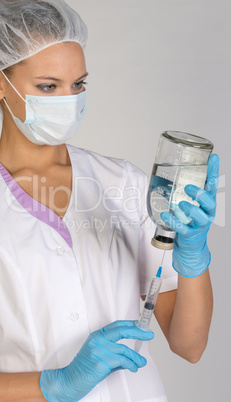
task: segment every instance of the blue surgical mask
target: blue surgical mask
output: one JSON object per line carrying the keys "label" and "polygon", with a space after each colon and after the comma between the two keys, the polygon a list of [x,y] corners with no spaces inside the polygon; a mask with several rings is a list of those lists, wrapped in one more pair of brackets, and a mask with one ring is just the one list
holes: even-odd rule
{"label": "blue surgical mask", "polygon": [[23,134],[32,142],[39,145],[58,145],[63,144],[77,133],[83,118],[86,107],[85,96],[86,90],[76,95],[58,96],[38,96],[26,95],[26,99],[24,99],[12,84],[3,72],[2,73],[15,91],[26,104],[26,119],[24,122],[20,119],[14,116],[8,104],[5,99],[3,99],[7,107],[13,118],[16,125]]}

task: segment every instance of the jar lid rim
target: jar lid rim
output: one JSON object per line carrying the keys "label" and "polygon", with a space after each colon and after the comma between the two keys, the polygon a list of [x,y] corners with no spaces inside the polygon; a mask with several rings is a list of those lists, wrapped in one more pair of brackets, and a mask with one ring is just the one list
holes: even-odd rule
{"label": "jar lid rim", "polygon": [[205,138],[184,132],[176,131],[166,131],[162,133],[162,136],[175,143],[181,144],[197,148],[208,149],[213,149],[213,143]]}

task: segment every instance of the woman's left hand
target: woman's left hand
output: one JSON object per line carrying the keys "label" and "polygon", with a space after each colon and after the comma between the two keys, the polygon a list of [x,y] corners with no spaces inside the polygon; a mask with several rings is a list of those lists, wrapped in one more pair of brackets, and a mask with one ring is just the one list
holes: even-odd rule
{"label": "woman's left hand", "polygon": [[184,212],[186,216],[190,217],[192,220],[187,226],[181,222],[174,216],[167,212],[163,212],[161,215],[162,220],[173,230],[177,232],[173,253],[173,268],[181,275],[185,277],[196,277],[200,275],[208,268],[211,259],[211,255],[207,245],[207,234],[215,217],[216,205],[216,196],[219,177],[219,159],[218,155],[214,154],[209,158],[206,184],[204,190],[201,189],[193,185],[186,185],[185,190],[186,194],[199,203],[200,207],[196,206],[185,201],[181,201],[179,204],[180,209]]}

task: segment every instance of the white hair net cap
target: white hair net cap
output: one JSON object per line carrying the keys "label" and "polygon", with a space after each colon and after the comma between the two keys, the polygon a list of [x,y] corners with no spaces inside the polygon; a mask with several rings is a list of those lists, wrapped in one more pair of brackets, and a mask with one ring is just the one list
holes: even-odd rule
{"label": "white hair net cap", "polygon": [[80,44],[84,50],[87,40],[87,28],[77,12],[70,7],[64,0],[0,0],[0,71],[5,69],[25,59],[54,44],[65,42],[75,42]]}

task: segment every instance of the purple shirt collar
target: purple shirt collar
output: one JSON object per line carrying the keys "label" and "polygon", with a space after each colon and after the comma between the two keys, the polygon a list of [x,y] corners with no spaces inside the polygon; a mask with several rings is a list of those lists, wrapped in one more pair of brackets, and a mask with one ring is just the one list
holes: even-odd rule
{"label": "purple shirt collar", "polygon": [[[23,190],[10,174],[0,162],[0,173],[9,189],[20,205],[29,213],[36,218],[48,225],[54,229],[64,238],[68,245],[72,248],[72,241],[71,236],[64,222],[57,214],[47,207],[34,199]],[[72,185],[73,183],[73,165],[72,167]],[[70,154],[69,152],[70,160],[71,158]]]}

